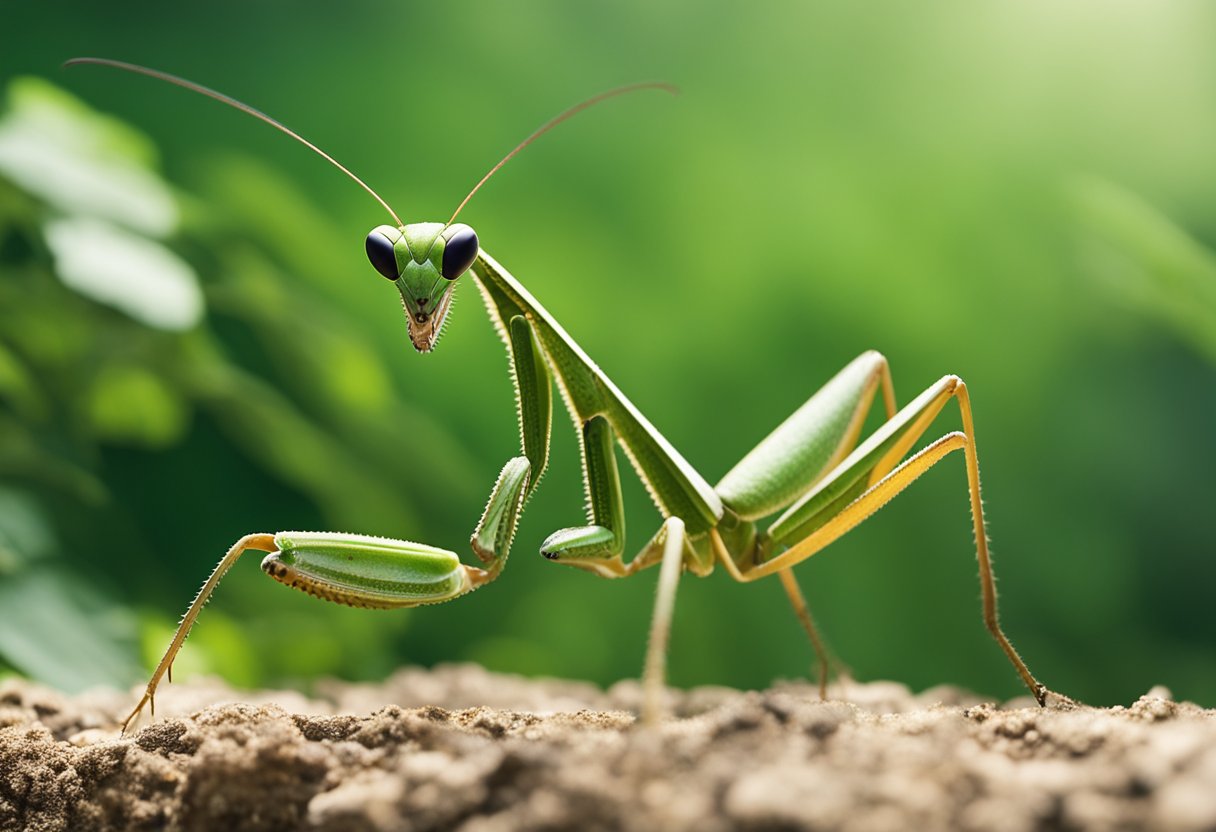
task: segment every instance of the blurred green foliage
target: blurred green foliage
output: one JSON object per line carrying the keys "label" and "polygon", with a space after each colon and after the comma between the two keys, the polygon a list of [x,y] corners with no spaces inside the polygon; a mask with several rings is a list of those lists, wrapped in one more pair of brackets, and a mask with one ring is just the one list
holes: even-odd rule
{"label": "blurred green foliage", "polygon": [[[65,688],[139,681],[212,564],[241,533],[292,528],[340,529],[407,537],[461,550],[497,471],[518,446],[504,357],[474,292],[464,287],[436,355],[413,355],[394,293],[363,259],[361,240],[382,212],[338,173],[261,124],[177,89],[93,67],[58,72],[61,60],[86,53],[131,60],[190,77],[270,111],[366,177],[407,220],[442,219],[496,157],[561,107],[611,85],[655,77],[681,84],[683,96],[622,99],[568,123],[510,164],[461,216],[711,482],[856,353],[877,347],[890,357],[901,401],[949,371],[971,388],[1006,628],[1044,682],[1093,702],[1125,702],[1159,681],[1198,701],[1216,702],[1216,539],[1211,520],[1216,497],[1216,262],[1216,9],[1196,2],[843,5],[693,3],[383,4],[362,0],[325,10],[277,1],[254,4],[27,4],[0,42],[0,379],[0,662]],[[450,605],[393,613],[346,610],[282,590],[242,563],[224,583],[181,656],[178,672],[215,671],[240,684],[303,683],[321,674],[374,679],[399,663],[473,658],[493,668],[613,681],[639,672],[654,575],[613,583],[546,564],[534,553],[541,538],[582,515],[576,444],[559,418],[553,467],[524,518],[511,563],[498,583]],[[894,677],[918,687],[952,680],[1002,697],[1019,693],[1017,681],[981,626],[961,461],[933,471],[881,514],[798,570],[823,629],[861,678]],[[670,662],[673,683],[755,685],[808,672],[809,651],[775,583],[738,587],[721,575],[682,584]],[[631,544],[641,545],[660,522],[639,485],[626,482]]]}

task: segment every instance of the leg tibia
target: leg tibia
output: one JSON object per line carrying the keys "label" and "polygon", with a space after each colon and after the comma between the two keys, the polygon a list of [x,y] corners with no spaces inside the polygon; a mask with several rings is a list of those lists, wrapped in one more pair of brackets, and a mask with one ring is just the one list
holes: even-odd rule
{"label": "leg tibia", "polygon": [[966,436],[959,431],[945,436],[926,447],[858,497],[833,513],[816,516],[814,530],[784,551],[768,560],[756,564],[748,573],[748,579],[756,579],[793,565],[819,551],[870,517],[926,471],[951,452],[966,447]]}
{"label": "leg tibia", "polygon": [[493,574],[499,573],[505,564],[523,505],[525,494],[531,480],[532,469],[528,458],[523,456],[510,459],[501,471],[481,517],[469,541],[474,552]]}
{"label": "leg tibia", "polygon": [[510,319],[508,332],[520,424],[522,448],[531,466],[531,475],[526,493],[530,495],[542,477],[547,463],[552,416],[552,386],[549,368],[536,344],[532,329],[524,317],[516,315]]}
{"label": "leg tibia", "polygon": [[196,596],[180,623],[169,647],[154,671],[139,702],[123,722],[122,733],[135,720],[146,704],[154,710],[154,696],[161,679],[170,669],[175,658],[203,607],[225,574],[246,550],[251,549],[270,552],[276,549],[274,536],[269,534],[245,535],[231,547],[215,568]]}
{"label": "leg tibia", "polygon": [[625,520],[619,473],[615,452],[613,430],[605,418],[596,415],[585,423],[580,437],[584,466],[584,482],[587,498],[588,525],[561,529],[549,536],[542,545],[541,553],[549,559],[603,574],[607,571],[618,574],[624,545]]}

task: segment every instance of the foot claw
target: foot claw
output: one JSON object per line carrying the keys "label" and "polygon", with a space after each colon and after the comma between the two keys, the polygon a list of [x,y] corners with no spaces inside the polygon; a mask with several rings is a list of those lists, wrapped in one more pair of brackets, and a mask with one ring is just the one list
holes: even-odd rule
{"label": "foot claw", "polygon": [[1036,693],[1036,698],[1042,707],[1057,710],[1070,710],[1083,707],[1083,703],[1077,701],[1063,694],[1051,690],[1040,684]]}
{"label": "foot claw", "polygon": [[151,714],[154,718],[154,696],[146,692],[136,706],[123,722],[121,728],[120,735],[125,735],[128,728],[137,719],[145,704],[149,705],[151,710]]}

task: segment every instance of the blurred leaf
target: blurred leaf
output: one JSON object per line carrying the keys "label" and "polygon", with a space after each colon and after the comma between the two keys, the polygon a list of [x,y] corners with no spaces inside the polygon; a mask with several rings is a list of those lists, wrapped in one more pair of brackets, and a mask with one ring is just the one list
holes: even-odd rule
{"label": "blurred leaf", "polygon": [[86,504],[99,504],[107,498],[106,486],[92,473],[41,446],[28,428],[5,418],[5,414],[0,413],[0,473],[8,477],[23,477],[32,482],[42,483],[64,492]]}
{"label": "blurred leaf", "polygon": [[60,570],[36,569],[0,577],[0,655],[25,674],[67,692],[77,692],[94,685],[125,686],[140,675],[140,669],[133,659],[136,621],[79,579]]}
{"label": "blurred leaf", "polygon": [[246,622],[248,637],[253,639],[271,655],[276,675],[308,681],[322,675],[339,674],[346,678],[376,679],[388,675],[397,664],[392,658],[392,643],[408,630],[415,613],[407,610],[357,610],[352,608],[332,607],[320,614],[302,605],[291,606],[299,612],[286,612],[272,618],[264,617]]}
{"label": "blurred leaf", "polygon": [[255,459],[284,480],[309,494],[331,517],[344,523],[373,524],[386,517],[406,526],[416,522],[408,498],[398,495],[390,482],[385,481],[374,467],[367,466],[297,411],[282,394],[248,374],[220,362],[211,350],[198,350],[192,374],[187,380],[193,393],[208,407],[220,425]]}
{"label": "blurred leaf", "polygon": [[10,350],[0,343],[0,400],[7,399],[18,413],[26,420],[40,420],[46,416],[47,404],[40,392],[35,386],[28,370]]}
{"label": "blurred leaf", "polygon": [[137,671],[131,659],[130,643],[135,633],[135,622],[94,588],[49,563],[57,542],[46,515],[31,497],[8,489],[0,489],[0,656],[8,664],[35,679],[73,693],[95,684],[127,685]]}
{"label": "blurred leaf", "polygon": [[341,316],[299,292],[289,291],[289,279],[253,250],[234,247],[224,258],[224,273],[241,275],[240,281],[228,281],[208,288],[208,297],[213,310],[235,316],[258,333],[268,350],[282,359],[278,363],[280,370],[325,408],[345,412],[381,412],[394,402],[390,378],[377,354]]}
{"label": "blurred leaf", "polygon": [[0,306],[0,326],[13,349],[29,367],[32,375],[43,387],[49,387],[52,381],[46,376],[76,369],[97,351],[96,337],[100,322],[83,308],[86,303],[73,293],[64,290],[61,284],[52,278],[48,263],[45,280],[32,286],[13,283],[0,288],[0,298],[6,302]]}
{"label": "blurred leaf", "polygon": [[176,442],[182,435],[188,423],[186,407],[180,396],[153,373],[140,367],[113,365],[101,369],[87,394],[85,408],[92,427],[98,437],[119,443],[158,447]]}
{"label": "blurred leaf", "polygon": [[332,221],[318,212],[315,199],[305,196],[294,182],[262,162],[240,154],[228,153],[217,156],[204,167],[203,186],[216,214],[223,217],[227,223],[256,238],[292,272],[328,292],[342,283],[341,277],[359,269],[362,264],[345,256],[350,243],[335,231]]}
{"label": "blurred leaf", "polygon": [[168,330],[183,330],[196,326],[204,308],[195,270],[164,246],[100,220],[82,218],[54,220],[46,225],[47,243],[55,255],[55,270],[65,284],[96,301],[113,306],[151,327]]}
{"label": "blurred leaf", "polygon": [[478,467],[465,443],[430,414],[397,396],[384,361],[357,327],[327,304],[319,303],[307,293],[286,291],[289,280],[255,251],[236,247],[225,255],[223,273],[243,275],[240,281],[217,282],[208,287],[209,306],[219,315],[229,315],[241,321],[257,337],[285,385],[310,413],[317,414],[382,473],[395,475],[403,483],[417,482],[417,470],[426,469],[430,493],[442,495],[445,503],[479,499],[481,484],[472,487]]}
{"label": "blurred leaf", "polygon": [[21,566],[50,555],[55,545],[54,536],[47,518],[34,500],[26,495],[8,488],[0,488],[0,575],[15,571]]}
{"label": "blurred leaf", "polygon": [[155,236],[164,236],[176,227],[178,215],[172,195],[161,180],[147,170],[156,157],[153,147],[142,134],[113,118],[99,114],[63,90],[38,78],[20,78],[10,81],[7,113],[0,123],[0,170],[15,182],[66,213],[103,218]]}
{"label": "blurred leaf", "polygon": [[1087,271],[1115,300],[1143,315],[1151,316],[1164,324],[1210,360],[1216,362],[1216,256],[1154,206],[1131,191],[1109,181],[1092,178],[1075,181],[1070,189],[1082,229]]}

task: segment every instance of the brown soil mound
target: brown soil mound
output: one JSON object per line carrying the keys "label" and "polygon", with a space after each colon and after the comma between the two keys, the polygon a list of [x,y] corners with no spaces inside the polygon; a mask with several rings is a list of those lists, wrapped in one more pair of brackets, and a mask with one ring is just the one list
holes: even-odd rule
{"label": "brown soil mound", "polygon": [[895,683],[850,684],[832,689],[841,701],[820,702],[812,686],[784,683],[759,694],[707,687],[672,695],[673,718],[651,731],[634,724],[639,687],[625,682],[606,692],[585,684],[494,675],[474,666],[450,666],[429,670],[404,669],[382,685],[323,684],[315,700],[290,692],[236,692],[214,681],[164,687],[156,721],[121,738],[115,726],[135,698],[112,691],[69,697],[19,681],[0,682],[0,829],[7,830],[392,830],[642,829],[711,831],[732,829],[918,830],[1216,829],[1216,712],[1174,701],[1159,687],[1129,707],[1041,709],[1022,699],[1000,708],[953,689],[939,688],[915,696]]}

